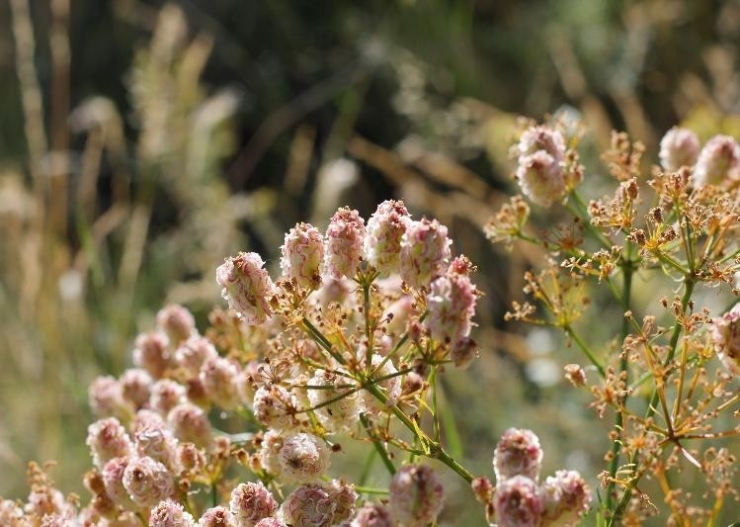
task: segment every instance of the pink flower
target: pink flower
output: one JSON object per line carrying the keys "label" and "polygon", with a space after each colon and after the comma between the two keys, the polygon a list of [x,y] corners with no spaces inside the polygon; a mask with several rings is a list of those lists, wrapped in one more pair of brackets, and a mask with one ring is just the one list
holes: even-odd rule
{"label": "pink flower", "polygon": [[134,408],[132,404],[124,399],[121,385],[116,379],[110,376],[96,378],[90,386],[88,390],[88,397],[90,406],[94,413],[101,417],[114,416],[126,422],[134,413]]}
{"label": "pink flower", "polygon": [[497,523],[498,527],[537,527],[541,525],[544,508],[544,503],[538,487],[534,480],[522,475],[518,475],[497,484],[494,498]]}
{"label": "pink flower", "polygon": [[421,219],[423,220],[409,222],[401,242],[400,271],[401,278],[410,286],[419,289],[428,285],[431,280],[441,274],[447,265],[450,255],[451,240],[449,240],[447,228],[435,220]]}
{"label": "pink flower", "polygon": [[663,137],[660,144],[660,151],[659,156],[661,165],[666,171],[673,172],[677,171],[683,166],[691,167],[696,163],[700,148],[700,143],[698,138],[693,131],[687,129],[676,127],[672,127]]}
{"label": "pink flower", "polygon": [[237,527],[251,527],[256,524],[259,520],[274,515],[278,508],[278,504],[270,491],[260,482],[249,482],[240,484],[232,491],[229,504],[229,509]]}
{"label": "pink flower", "polygon": [[564,176],[558,160],[544,150],[539,150],[532,154],[520,157],[516,176],[523,193],[534,203],[548,208],[554,201],[559,199],[566,193],[566,186]]}
{"label": "pink flower", "polygon": [[579,519],[586,512],[591,501],[590,490],[578,472],[570,470],[558,470],[555,475],[547,478],[542,486],[542,493],[545,509],[545,516],[548,520],[553,522],[557,521],[557,525],[568,526],[577,525]]}
{"label": "pink flower", "polygon": [[214,357],[207,360],[201,367],[199,378],[202,384],[206,394],[213,403],[222,408],[227,410],[231,410],[237,407],[240,403],[240,399],[238,389],[238,383],[241,372],[238,363],[229,359],[221,357]]}
{"label": "pink flower", "polygon": [[133,453],[133,445],[125,429],[116,418],[107,418],[95,422],[88,427],[88,434],[86,443],[91,450],[93,461],[96,467],[102,468],[106,462],[113,458],[127,456]]}
{"label": "pink flower", "polygon": [[149,517],[149,527],[195,527],[195,522],[193,517],[189,513],[185,511],[183,505],[169,499],[160,502],[152,510]]}
{"label": "pink flower", "polygon": [[137,337],[136,342],[136,347],[133,353],[133,361],[135,365],[146,370],[154,379],[158,379],[162,377],[165,371],[172,365],[168,345],[168,340],[164,333],[154,333],[142,334]]}
{"label": "pink flower", "polygon": [[533,154],[539,151],[543,151],[552,157],[557,164],[564,160],[565,153],[565,142],[562,135],[559,131],[545,126],[539,125],[528,128],[521,136],[517,148],[520,159]]}
{"label": "pink flower", "polygon": [[478,295],[477,289],[466,274],[448,274],[439,277],[432,282],[427,301],[428,316],[424,323],[432,338],[440,342],[453,344],[468,336],[471,329],[471,320],[475,312],[475,307]]}
{"label": "pink flower", "polygon": [[344,277],[352,278],[358,270],[363,250],[363,244],[365,233],[364,223],[358,212],[342,206],[333,216],[327,229],[325,239],[325,271],[328,277],[338,280]]}
{"label": "pink flower", "polygon": [[280,508],[280,513],[284,522],[294,527],[327,527],[334,524],[334,513],[336,505],[330,491],[324,485],[312,483],[303,485],[295,489],[285,500]]}
{"label": "pink flower", "polygon": [[711,327],[711,334],[715,351],[726,368],[734,375],[738,375],[740,371],[740,303],[737,303],[729,312],[725,313],[722,317],[714,318]]}
{"label": "pink flower", "polygon": [[198,527],[237,527],[238,525],[231,513],[225,506],[215,506],[204,511],[198,523]]}
{"label": "pink flower", "polygon": [[173,476],[163,464],[149,457],[139,457],[131,460],[124,470],[122,482],[131,499],[138,505],[142,507],[150,508],[173,495],[175,489]]}
{"label": "pink flower", "polygon": [[411,219],[406,207],[402,201],[387,200],[378,205],[376,212],[370,217],[367,223],[366,234],[364,241],[364,252],[366,260],[382,274],[386,275],[398,272],[400,262],[401,242],[407,226]]}
{"label": "pink flower", "polygon": [[430,467],[423,465],[408,465],[403,467],[394,475],[390,484],[389,507],[392,515],[395,520],[408,526],[422,526],[435,521],[442,509],[444,497],[443,488],[435,473]]}
{"label": "pink flower", "polygon": [[124,508],[129,508],[133,503],[123,483],[124,473],[132,458],[130,457],[119,457],[110,460],[104,465],[101,474],[106,493],[114,503]]}
{"label": "pink flower", "polygon": [[380,504],[369,503],[360,508],[352,521],[349,523],[349,527],[393,527],[396,525],[392,518],[390,513],[386,507]]}
{"label": "pink flower", "polygon": [[740,148],[734,138],[724,135],[717,135],[710,139],[701,151],[695,166],[693,178],[695,187],[701,187],[709,184],[714,185],[719,185],[729,180],[736,181],[740,178]]}
{"label": "pink flower", "polygon": [[159,311],[156,318],[157,324],[162,331],[166,334],[170,342],[175,346],[188,338],[196,331],[194,317],[187,308],[177,304],[170,304]]}
{"label": "pink flower", "polygon": [[187,398],[187,391],[186,387],[171,379],[160,379],[151,386],[150,407],[164,416],[168,414],[170,410],[179,404],[186,402]]}
{"label": "pink flower", "polygon": [[277,457],[281,468],[281,475],[289,481],[304,483],[315,481],[323,474],[329,465],[330,457],[330,452],[324,441],[311,434],[305,433],[298,433],[285,438]]}
{"label": "pink flower", "polygon": [[213,436],[211,426],[206,414],[202,409],[191,403],[183,403],[173,408],[169,413],[167,417],[167,421],[171,430],[180,441],[191,442],[199,447],[209,449],[213,443]]}
{"label": "pink flower", "polygon": [[282,252],[281,269],[285,278],[295,280],[299,287],[313,290],[318,288],[321,284],[321,266],[323,261],[324,243],[321,233],[312,225],[305,223],[299,223],[286,234],[284,244],[281,248]]}
{"label": "pink flower", "polygon": [[538,437],[531,430],[510,428],[503,435],[496,447],[493,459],[493,464],[498,485],[508,479],[518,475],[526,476],[534,481],[538,479],[542,462],[543,454]]}
{"label": "pink flower", "polygon": [[263,323],[271,313],[269,302],[275,291],[275,287],[264,267],[264,263],[259,254],[253,252],[249,253],[240,252],[236,257],[228,257],[223,264],[217,268],[216,275],[218,284],[223,287],[222,295],[224,299],[228,300],[230,308],[237,312],[244,322],[251,325],[258,325]]}
{"label": "pink flower", "polygon": [[142,408],[149,402],[151,385],[153,381],[152,378],[146,370],[139,368],[128,369],[121,375],[119,380],[121,387],[123,398],[133,406],[137,410]]}
{"label": "pink flower", "polygon": [[193,377],[197,376],[203,363],[207,360],[219,356],[212,343],[205,337],[195,335],[181,343],[175,352],[175,363],[189,375]]}
{"label": "pink flower", "polygon": [[283,387],[279,385],[270,385],[270,386],[258,388],[255,394],[253,402],[253,408],[255,416],[263,425],[280,430],[290,430],[299,427],[300,423],[296,413],[298,409],[299,402],[293,394]]}

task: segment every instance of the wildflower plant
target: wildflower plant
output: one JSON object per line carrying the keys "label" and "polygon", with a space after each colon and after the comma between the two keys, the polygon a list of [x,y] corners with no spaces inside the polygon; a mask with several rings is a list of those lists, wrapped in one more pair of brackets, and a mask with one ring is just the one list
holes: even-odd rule
{"label": "wildflower plant", "polygon": [[[523,290],[528,300],[514,302],[506,319],[562,330],[567,342],[583,353],[583,364],[565,364],[565,377],[577,388],[590,391],[596,416],[612,422],[605,444],[605,469],[600,473],[596,517],[599,525],[637,524],[656,514],[672,525],[717,525],[727,502],[736,502],[735,459],[726,441],[740,434],[735,422],[737,407],[738,307],[734,307],[740,263],[738,238],[740,197],[739,148],[735,138],[719,135],[703,144],[691,130],[675,128],[667,132],[660,144],[659,163],[649,168],[642,145],[615,131],[602,159],[612,179],[606,196],[587,200],[581,180],[598,178],[580,164],[577,148],[583,133],[555,119],[543,125],[525,121],[513,152],[518,164],[515,177],[524,196],[516,195],[493,216],[484,230],[491,241],[512,249],[517,242],[536,246],[543,252],[545,265],[525,273]],[[516,446],[497,452],[497,474],[518,466],[526,474],[507,479],[505,488],[495,493],[500,525],[539,525],[530,516],[550,517],[566,501],[577,511],[588,500],[581,477],[561,470],[537,487],[535,443],[526,433],[510,433],[501,440]],[[594,305],[603,305],[605,295],[624,315],[616,324],[600,318],[597,332],[587,332],[578,322],[593,316]],[[548,230],[537,230],[531,217],[548,214],[557,219]],[[637,298],[636,283],[651,288],[651,299]],[[703,481],[700,491],[683,488],[686,478]],[[510,513],[509,496],[515,494],[517,506]],[[500,517],[517,513],[519,520],[507,522]],[[560,505],[547,504],[556,495]],[[606,341],[593,341],[606,332]]]}

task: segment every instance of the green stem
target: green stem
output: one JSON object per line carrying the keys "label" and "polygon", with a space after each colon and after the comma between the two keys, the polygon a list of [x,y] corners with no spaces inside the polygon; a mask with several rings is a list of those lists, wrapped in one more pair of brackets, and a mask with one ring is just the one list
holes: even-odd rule
{"label": "green stem", "polygon": [[372,431],[368,420],[364,413],[360,415],[360,419],[376,450],[391,476],[395,475],[396,469],[387,452],[379,440]]}
{"label": "green stem", "polygon": [[562,327],[565,332],[576,344],[587,357],[589,360],[596,368],[602,378],[606,377],[605,369],[598,360],[593,353],[585,344],[582,340],[569,324]]}

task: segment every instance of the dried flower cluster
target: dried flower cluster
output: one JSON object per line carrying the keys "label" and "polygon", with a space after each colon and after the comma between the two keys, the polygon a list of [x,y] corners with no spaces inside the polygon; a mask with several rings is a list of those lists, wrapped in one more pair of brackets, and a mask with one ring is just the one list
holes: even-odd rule
{"label": "dried flower cluster", "polygon": [[[613,426],[607,439],[606,467],[599,477],[604,488],[597,511],[600,525],[639,524],[646,516],[659,515],[670,525],[717,524],[727,501],[737,499],[734,458],[718,440],[740,435],[733,413],[740,399],[732,383],[740,370],[740,329],[736,277],[740,267],[740,147],[733,137],[718,134],[703,145],[693,131],[675,127],[661,140],[658,164],[646,175],[645,148],[622,133],[613,133],[611,146],[601,157],[614,180],[611,194],[587,201],[580,194],[576,177],[567,185],[561,181],[564,166],[583,176],[587,170],[561,161],[569,156],[563,145],[575,145],[578,138],[563,135],[563,127],[556,122],[542,125],[529,123],[514,149],[518,156],[517,180],[526,199],[545,208],[560,202],[567,219],[540,235],[531,234],[529,207],[521,196],[515,196],[490,221],[485,230],[492,242],[504,242],[510,251],[516,241],[538,246],[545,254],[543,268],[526,272],[524,292],[532,300],[515,302],[506,319],[562,329],[568,344],[575,344],[590,365],[566,364],[565,377],[576,387],[590,390],[599,419],[611,415]],[[508,431],[495,456],[496,473],[495,506],[500,525],[534,525],[558,511],[571,522],[584,510],[570,492],[581,492],[583,480],[573,471],[561,471],[541,484],[537,484],[539,445],[527,431]],[[604,306],[605,294],[624,311],[612,324],[589,310],[592,304]],[[655,289],[652,303],[636,302],[633,284],[638,277]],[[706,484],[698,494],[681,488],[687,472],[692,471]],[[664,496],[647,495],[642,482],[654,478]],[[731,309],[704,304],[708,288]],[[547,502],[554,499],[579,504],[574,510]],[[586,333],[578,321],[586,319],[600,330]],[[616,353],[608,343],[610,338],[618,342]],[[605,341],[589,342],[603,333]]]}

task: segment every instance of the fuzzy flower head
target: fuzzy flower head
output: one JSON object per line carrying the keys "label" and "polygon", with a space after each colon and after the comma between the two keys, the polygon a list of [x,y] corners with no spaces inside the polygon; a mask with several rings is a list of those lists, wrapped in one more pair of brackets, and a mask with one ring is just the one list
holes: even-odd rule
{"label": "fuzzy flower head", "polygon": [[389,507],[392,515],[395,520],[408,526],[422,526],[435,521],[443,507],[444,494],[442,486],[435,473],[430,467],[423,465],[408,465],[401,468],[394,476],[390,484]]}
{"label": "fuzzy flower head", "polygon": [[195,527],[196,524],[194,518],[184,509],[183,505],[169,499],[160,502],[152,509],[149,518],[149,527]]}
{"label": "fuzzy flower head", "polygon": [[692,167],[696,162],[699,154],[700,146],[699,139],[693,131],[687,129],[676,127],[672,127],[664,136],[661,141],[659,157],[661,166],[668,172],[677,172],[682,166]]}
{"label": "fuzzy flower head", "polygon": [[365,235],[364,221],[356,210],[352,210],[347,207],[341,207],[332,217],[326,232],[325,241],[325,267],[326,273],[329,277],[337,280],[345,277],[352,278],[358,270],[363,250],[363,242]]}
{"label": "fuzzy flower head", "polygon": [[213,435],[211,426],[206,414],[203,409],[191,403],[183,403],[173,408],[167,416],[167,421],[170,428],[177,439],[184,442],[190,442],[201,448],[210,448],[213,443]]}
{"label": "fuzzy flower head", "polygon": [[217,283],[223,287],[222,294],[223,298],[228,300],[230,308],[237,312],[245,323],[251,325],[259,325],[266,321],[271,312],[269,301],[275,291],[275,287],[264,267],[264,263],[259,254],[253,252],[247,253],[241,252],[235,257],[229,257],[216,271]]}
{"label": "fuzzy flower head", "polygon": [[103,483],[107,496],[117,505],[127,508],[133,504],[129,495],[124,485],[123,480],[125,471],[131,460],[131,457],[120,457],[109,460],[103,467],[101,471],[101,475]]}
{"label": "fuzzy flower head", "polygon": [[171,379],[160,379],[153,384],[151,388],[150,401],[150,407],[164,416],[173,408],[179,404],[187,401],[187,388],[181,384]]}
{"label": "fuzzy flower head", "polygon": [[164,423],[152,423],[152,426],[140,426],[134,434],[136,453],[142,457],[146,456],[162,463],[169,469],[173,471],[178,468],[178,443],[174,436],[164,425]]}
{"label": "fuzzy flower head", "polygon": [[382,274],[386,275],[398,272],[400,260],[401,242],[407,226],[411,219],[403,201],[388,200],[381,203],[374,214],[368,219],[364,244],[364,252],[366,260]]}
{"label": "fuzzy flower head", "polygon": [[431,337],[437,341],[453,344],[469,336],[472,324],[471,320],[475,312],[475,307],[478,295],[477,289],[466,274],[449,273],[438,278],[432,282],[427,301],[428,316],[424,323]]}
{"label": "fuzzy flower head", "polygon": [[200,527],[240,527],[227,507],[221,506],[215,506],[217,507],[212,507],[203,512],[199,520],[198,525]]}
{"label": "fuzzy flower head", "polygon": [[290,430],[300,427],[299,415],[295,415],[298,409],[299,403],[297,399],[290,391],[279,385],[274,384],[269,386],[265,386],[258,388],[255,394],[253,402],[253,408],[255,416],[263,425],[280,430]]}
{"label": "fuzzy flower head", "polygon": [[285,499],[280,508],[280,514],[284,522],[294,527],[327,527],[334,524],[334,514],[336,506],[331,491],[322,484],[313,483],[303,485],[297,488]]}
{"label": "fuzzy flower head", "polygon": [[91,451],[94,465],[101,469],[107,461],[116,457],[121,457],[130,455],[133,451],[133,445],[125,429],[116,418],[107,418],[95,422],[88,427],[88,434],[86,442]]}
{"label": "fuzzy flower head", "polygon": [[130,461],[124,470],[122,482],[132,501],[141,507],[150,508],[171,497],[175,489],[173,476],[163,464],[149,457],[137,457]]}
{"label": "fuzzy flower head", "polygon": [[545,509],[544,502],[539,489],[535,481],[523,475],[518,475],[504,481],[497,485],[494,499],[497,523],[498,527],[539,527],[542,523],[542,517]]}
{"label": "fuzzy flower head", "polygon": [[510,428],[503,435],[496,447],[493,459],[493,465],[498,485],[508,479],[518,475],[523,475],[535,481],[538,479],[542,462],[543,454],[538,437],[531,430]]}
{"label": "fuzzy flower head", "polygon": [[237,407],[240,402],[239,389],[238,385],[241,373],[238,363],[229,359],[221,357],[213,357],[205,361],[201,368],[199,378],[209,399],[218,406],[227,410],[231,410]]}
{"label": "fuzzy flower head", "polygon": [[733,137],[723,135],[719,135],[711,138],[700,152],[694,171],[694,186],[699,187],[707,185],[718,185],[730,182],[737,182],[740,177],[740,147]]}
{"label": "fuzzy flower head", "polygon": [[270,491],[260,482],[250,482],[240,484],[232,491],[229,503],[229,510],[234,521],[237,527],[250,527],[254,525],[262,519],[274,515],[278,508],[278,504]]}
{"label": "fuzzy flower head", "polygon": [[181,343],[174,353],[175,364],[191,377],[198,376],[203,363],[212,358],[218,357],[218,353],[213,345],[207,338],[200,336],[194,336]]}
{"label": "fuzzy flower head", "polygon": [[153,382],[152,378],[146,370],[139,368],[126,369],[119,379],[123,398],[133,406],[137,410],[143,408],[149,401],[151,393],[151,387]]}
{"label": "fuzzy flower head", "polygon": [[565,158],[565,142],[563,136],[560,131],[554,129],[546,126],[539,125],[528,128],[521,136],[516,149],[520,158],[529,156],[539,151],[543,151],[552,157],[556,163],[560,163]]}
{"label": "fuzzy flower head", "polygon": [[428,285],[430,281],[441,274],[447,265],[450,257],[450,246],[452,242],[448,238],[447,228],[436,220],[429,220],[425,218],[421,220],[409,222],[401,241],[400,272],[401,277],[409,286],[419,289]]}
{"label": "fuzzy flower head", "polygon": [[158,326],[167,336],[170,342],[175,346],[188,338],[196,331],[194,318],[188,309],[178,304],[171,304],[166,306],[157,313],[156,320]]}
{"label": "fuzzy flower head", "polygon": [[588,509],[591,499],[590,490],[578,472],[570,470],[558,470],[554,476],[547,477],[542,486],[542,497],[544,501],[545,517],[549,520],[563,526],[574,526],[578,524],[578,520]]}
{"label": "fuzzy flower head", "polygon": [[359,413],[362,409],[360,402],[360,395],[358,391],[352,392],[352,388],[339,387],[338,385],[347,384],[346,380],[342,377],[338,378],[325,370],[317,369],[308,385],[314,388],[307,391],[307,395],[311,406],[316,408],[314,411],[319,421],[328,433],[336,433],[350,430],[357,425]]}
{"label": "fuzzy flower head", "polygon": [[320,232],[312,225],[305,223],[299,223],[286,234],[284,244],[281,248],[282,254],[281,267],[284,278],[295,280],[299,287],[313,290],[318,288],[321,284],[321,276],[320,272],[324,254],[324,241]]}
{"label": "fuzzy flower head", "polygon": [[289,481],[304,483],[315,481],[326,471],[330,460],[330,451],[324,442],[313,434],[299,433],[285,438],[277,457],[281,468],[281,474]]}
{"label": "fuzzy flower head", "polygon": [[355,516],[349,524],[350,527],[393,527],[395,523],[388,509],[381,504],[369,503],[359,509]]}
{"label": "fuzzy flower head", "polygon": [[547,208],[555,201],[563,197],[566,191],[566,183],[561,166],[557,159],[544,150],[539,150],[534,153],[520,158],[515,176],[523,192],[532,202]]}
{"label": "fuzzy flower head", "polygon": [[136,366],[145,370],[155,379],[160,379],[164,373],[171,365],[171,359],[168,346],[169,342],[165,334],[158,332],[153,332],[139,335],[136,340],[135,347],[133,354],[133,361]]}
{"label": "fuzzy flower head", "polygon": [[720,317],[713,319],[711,327],[711,333],[715,351],[727,370],[734,375],[740,374],[740,303],[738,303],[731,310]]}
{"label": "fuzzy flower head", "polygon": [[135,411],[133,405],[124,399],[121,385],[118,380],[111,376],[97,377],[89,387],[88,392],[89,405],[94,413],[100,417],[105,417],[114,416],[124,421],[130,418]]}

